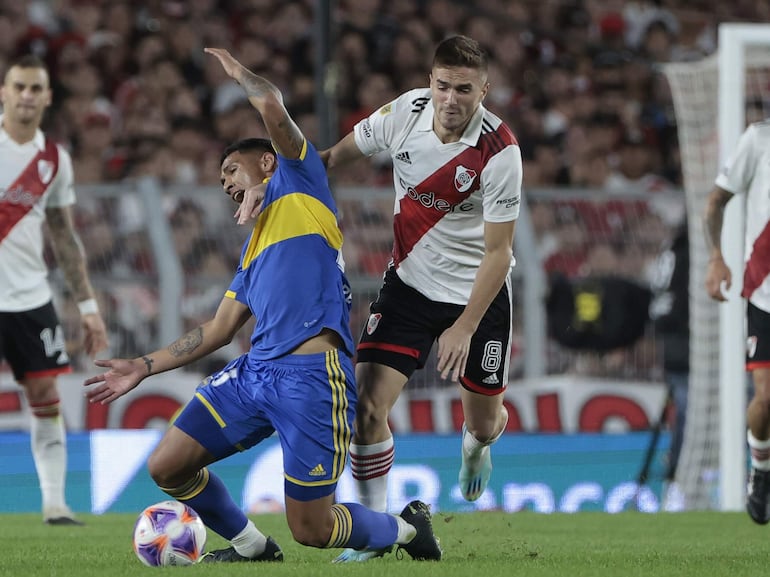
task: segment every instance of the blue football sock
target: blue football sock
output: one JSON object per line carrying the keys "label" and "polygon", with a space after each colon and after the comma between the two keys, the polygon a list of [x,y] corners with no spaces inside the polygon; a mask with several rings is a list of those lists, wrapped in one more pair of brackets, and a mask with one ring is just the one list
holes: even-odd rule
{"label": "blue football sock", "polygon": [[337,548],[346,547],[354,549],[381,549],[392,545],[397,541],[398,527],[395,517],[386,513],[375,512],[359,504],[353,503],[333,504],[332,509],[335,519],[335,525],[327,548]]}
{"label": "blue football sock", "polygon": [[202,519],[205,525],[224,538],[230,540],[243,530],[248,520],[246,516],[233,500],[222,481],[214,474],[203,467],[194,478],[183,486],[176,488],[160,488],[166,493],[194,509]]}

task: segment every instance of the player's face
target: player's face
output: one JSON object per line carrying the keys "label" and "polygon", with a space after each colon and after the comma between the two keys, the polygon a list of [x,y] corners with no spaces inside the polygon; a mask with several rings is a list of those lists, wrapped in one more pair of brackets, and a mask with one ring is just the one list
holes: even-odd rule
{"label": "player's face", "polygon": [[14,65],[7,73],[0,94],[4,109],[4,115],[11,121],[23,124],[29,124],[40,125],[44,111],[51,104],[51,94],[47,72],[41,68],[22,68]]}
{"label": "player's face", "polygon": [[[271,174],[273,170],[266,170],[266,163],[272,155],[256,151],[236,151],[227,156],[221,166],[221,183],[225,192],[231,199],[240,204],[243,200],[245,191],[262,183]],[[264,195],[264,188],[262,194]]]}
{"label": "player's face", "polygon": [[443,141],[459,139],[468,123],[487,93],[488,85],[486,73],[480,70],[466,67],[435,67],[430,76],[430,83],[434,109],[434,129]]}

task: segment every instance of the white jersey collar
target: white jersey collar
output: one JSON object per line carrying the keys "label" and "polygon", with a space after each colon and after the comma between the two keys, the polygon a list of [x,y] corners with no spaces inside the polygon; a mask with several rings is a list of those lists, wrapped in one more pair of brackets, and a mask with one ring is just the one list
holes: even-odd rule
{"label": "white jersey collar", "polygon": [[[476,145],[481,134],[482,123],[485,111],[483,104],[480,104],[470,121],[463,134],[459,142],[472,147]],[[417,122],[416,126],[416,130],[424,132],[433,131],[433,121],[435,109],[431,98]]]}

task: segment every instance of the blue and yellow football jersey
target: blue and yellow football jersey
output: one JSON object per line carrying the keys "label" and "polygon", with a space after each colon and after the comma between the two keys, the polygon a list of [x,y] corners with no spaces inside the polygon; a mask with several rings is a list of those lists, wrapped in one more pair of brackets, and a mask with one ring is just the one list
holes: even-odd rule
{"label": "blue and yellow football jersey", "polygon": [[242,250],[240,264],[226,295],[248,306],[256,319],[249,356],[261,360],[273,359],[284,355],[325,328],[336,331],[342,339],[348,355],[353,356],[354,347],[349,321],[351,299],[349,286],[342,269],[341,249],[343,238],[338,223],[337,209],[330,190],[325,168],[314,146],[305,140],[300,159],[289,159],[279,155],[278,166],[267,187],[262,207],[253,231]]}

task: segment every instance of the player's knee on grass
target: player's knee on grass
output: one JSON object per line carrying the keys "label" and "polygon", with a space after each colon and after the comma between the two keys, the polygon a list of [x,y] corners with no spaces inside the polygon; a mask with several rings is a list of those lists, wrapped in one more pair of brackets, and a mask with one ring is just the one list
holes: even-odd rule
{"label": "player's knee on grass", "polygon": [[286,508],[286,521],[295,541],[306,546],[321,548],[327,547],[335,530],[336,517],[332,513],[336,488],[336,482],[317,485],[301,485],[285,479],[284,487]]}
{"label": "player's knee on grass", "polygon": [[296,484],[287,480],[284,485],[286,497],[286,519],[294,540],[303,545],[319,548],[325,548],[329,542],[335,525],[335,518],[331,511],[334,500],[334,493],[336,489],[336,484],[315,486],[305,486]]}
{"label": "player's knee on grass", "polygon": [[323,516],[323,518],[313,518],[309,516],[303,516],[301,519],[289,521],[289,528],[295,541],[303,545],[318,548],[325,548],[329,543],[333,527],[333,522],[331,517]]}

